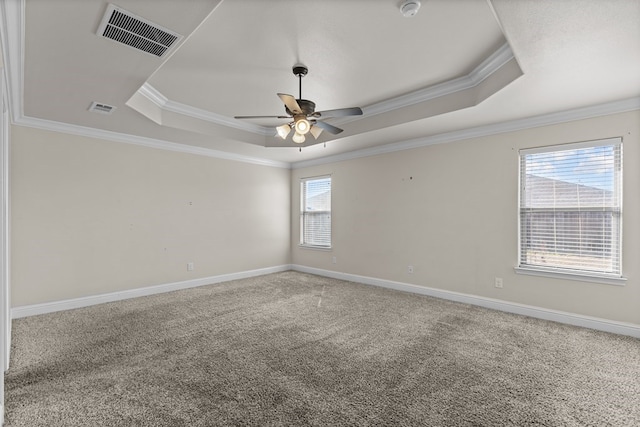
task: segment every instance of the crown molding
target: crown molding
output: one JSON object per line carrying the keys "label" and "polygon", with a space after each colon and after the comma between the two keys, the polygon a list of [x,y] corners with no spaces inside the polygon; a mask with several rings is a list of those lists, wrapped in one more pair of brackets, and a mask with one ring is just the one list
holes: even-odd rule
{"label": "crown molding", "polygon": [[145,82],[140,88],[137,92],[141,95],[148,99],[159,108],[164,109],[169,101],[163,94],[158,91],[151,85]]}
{"label": "crown molding", "polygon": [[242,155],[234,153],[166,141],[110,131],[52,121],[28,117],[22,117],[14,124],[27,127],[88,137],[152,148],[170,151],[216,158],[241,162],[259,165],[289,169],[290,163],[286,162]]}
{"label": "crown molding", "polygon": [[515,56],[509,44],[505,43],[497,50],[477,66],[468,76],[474,83],[476,85],[480,83],[490,76],[508,62],[516,57]]}
{"label": "crown molding", "polygon": [[[420,89],[410,93],[392,98],[364,107],[363,110],[364,115],[374,115],[386,113],[401,108],[428,101],[468,89],[475,87],[499,69],[509,61],[515,57],[508,43],[505,43],[467,75]],[[346,117],[334,122],[338,124],[344,124],[358,119],[358,117]]]}
{"label": "crown molding", "polygon": [[526,118],[450,132],[383,145],[316,159],[291,163],[241,155],[233,153],[126,134],[28,117],[22,117],[15,121],[16,125],[101,139],[158,149],[230,160],[259,165],[289,169],[297,169],[400,151],[474,138],[585,119],[637,110],[640,110],[640,96],[623,100]]}
{"label": "crown molding", "polygon": [[636,97],[587,107],[579,108],[488,125],[481,126],[398,142],[310,160],[291,163],[291,169],[297,169],[383,154],[433,145],[463,140],[551,125],[632,111],[640,109],[640,97]]}
{"label": "crown molding", "polygon": [[[0,0],[0,27],[8,100],[13,124],[102,139],[153,148],[282,168],[302,168],[438,144],[578,120],[619,113],[640,109],[640,96],[613,102],[487,125],[389,144],[311,160],[291,163],[247,156],[221,151],[160,140],[28,117],[23,114],[23,92],[25,0]],[[422,89],[417,92],[390,99],[364,108],[365,115],[371,115],[419,102],[427,101],[480,83],[515,56],[506,43],[466,76]],[[254,132],[263,135],[273,135],[273,128],[243,123],[239,123],[232,119],[171,101],[150,85],[145,83],[138,92],[164,110],[187,115],[222,125],[247,130],[246,125],[255,126]],[[337,119],[331,122],[342,123]],[[342,119],[354,120],[349,117]]]}
{"label": "crown molding", "polygon": [[205,110],[170,100],[148,83],[144,83],[137,92],[151,101],[159,108],[165,111],[174,113],[190,117],[220,125],[233,128],[266,136],[274,136],[276,133],[273,128],[258,125],[246,122],[241,122],[235,119],[231,118]]}
{"label": "crown molding", "polygon": [[[24,36],[25,0],[1,0],[0,5],[0,24],[3,57],[9,107],[11,114],[12,122],[17,125],[52,131],[108,140],[152,148],[236,161],[253,164],[282,168],[290,168],[290,163],[248,156],[194,146],[92,128],[24,116],[22,94],[23,96],[24,44]],[[155,103],[171,107],[171,102],[156,91],[148,90],[144,96],[153,97]]]}
{"label": "crown molding", "polygon": [[[331,122],[340,125],[359,120],[366,116],[378,115],[423,102],[429,101],[477,86],[512,59],[514,55],[508,43],[506,43],[484,60],[468,74],[464,76],[425,87],[416,91],[395,97],[363,107],[363,115],[338,118],[332,119]],[[151,101],[161,110],[175,113],[229,127],[266,136],[273,136],[277,133],[273,127],[262,126],[244,122],[208,111],[170,100],[147,82],[137,92]]]}

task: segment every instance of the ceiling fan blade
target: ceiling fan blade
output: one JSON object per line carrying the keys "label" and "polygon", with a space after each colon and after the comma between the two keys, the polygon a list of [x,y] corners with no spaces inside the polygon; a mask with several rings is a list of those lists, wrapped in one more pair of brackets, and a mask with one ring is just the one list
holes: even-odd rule
{"label": "ceiling fan blade", "polygon": [[350,108],[344,108],[315,112],[312,116],[319,118],[340,117],[349,116],[362,115],[363,113],[361,108],[357,107],[352,107]]}
{"label": "ceiling fan blade", "polygon": [[289,110],[290,111],[294,114],[303,114],[303,113],[295,98],[291,95],[279,93],[277,94]]}
{"label": "ceiling fan blade", "polygon": [[234,116],[235,119],[257,119],[268,118],[287,119],[291,119],[291,117],[289,116]]}
{"label": "ceiling fan blade", "polygon": [[315,121],[314,125],[325,130],[330,133],[334,135],[341,133],[343,130],[328,123],[320,121]]}

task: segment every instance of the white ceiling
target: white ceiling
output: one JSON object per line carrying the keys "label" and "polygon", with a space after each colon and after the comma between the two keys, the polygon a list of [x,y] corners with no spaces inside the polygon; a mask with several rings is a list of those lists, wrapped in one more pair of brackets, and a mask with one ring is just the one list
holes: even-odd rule
{"label": "white ceiling", "polygon": [[[302,163],[356,151],[386,149],[444,135],[463,135],[467,131],[570,111],[584,111],[608,104],[614,110],[638,108],[640,93],[640,0],[424,0],[417,16],[408,19],[400,15],[398,0],[220,0],[119,0],[116,6],[184,36],[180,44],[162,59],[96,35],[96,31],[109,3],[101,0],[5,0],[1,5],[4,61],[8,69],[13,120],[19,123],[177,149],[271,162]],[[361,106],[365,115],[355,118],[326,120],[346,130],[338,136],[323,134],[320,144],[299,149],[295,144],[272,137],[282,120],[235,120],[234,115],[283,115],[284,108],[276,93],[281,92],[298,96],[298,81],[290,70],[295,63],[304,63],[310,70],[302,82],[303,98],[315,101],[318,110]],[[117,107],[111,116],[86,111],[93,100]]]}

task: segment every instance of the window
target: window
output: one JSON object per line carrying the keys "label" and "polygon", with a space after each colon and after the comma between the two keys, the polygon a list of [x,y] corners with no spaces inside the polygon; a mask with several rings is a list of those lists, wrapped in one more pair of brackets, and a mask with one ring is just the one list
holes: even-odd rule
{"label": "window", "polygon": [[622,179],[622,142],[620,138],[524,150],[520,150],[519,266],[526,269],[610,278],[621,277]]}
{"label": "window", "polygon": [[306,178],[301,180],[301,193],[300,244],[305,246],[323,248],[331,248],[331,176],[322,176],[324,177]]}

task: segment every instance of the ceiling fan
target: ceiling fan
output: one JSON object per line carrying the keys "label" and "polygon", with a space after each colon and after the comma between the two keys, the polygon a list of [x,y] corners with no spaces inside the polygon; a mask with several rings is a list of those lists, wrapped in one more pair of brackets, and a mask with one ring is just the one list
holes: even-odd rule
{"label": "ceiling fan", "polygon": [[302,99],[302,79],[308,72],[308,68],[300,63],[293,66],[293,74],[299,78],[299,95],[298,99],[291,95],[280,93],[277,94],[284,103],[287,115],[271,116],[235,116],[236,119],[250,119],[267,118],[290,119],[290,122],[276,127],[277,135],[284,139],[288,136],[292,129],[295,131],[292,138],[293,142],[300,144],[304,143],[306,139],[306,134],[311,133],[316,140],[324,130],[335,135],[340,133],[344,130],[337,127],[317,119],[325,118],[351,116],[363,114],[361,108],[357,107],[346,108],[322,111],[315,111],[315,103],[309,100]]}

